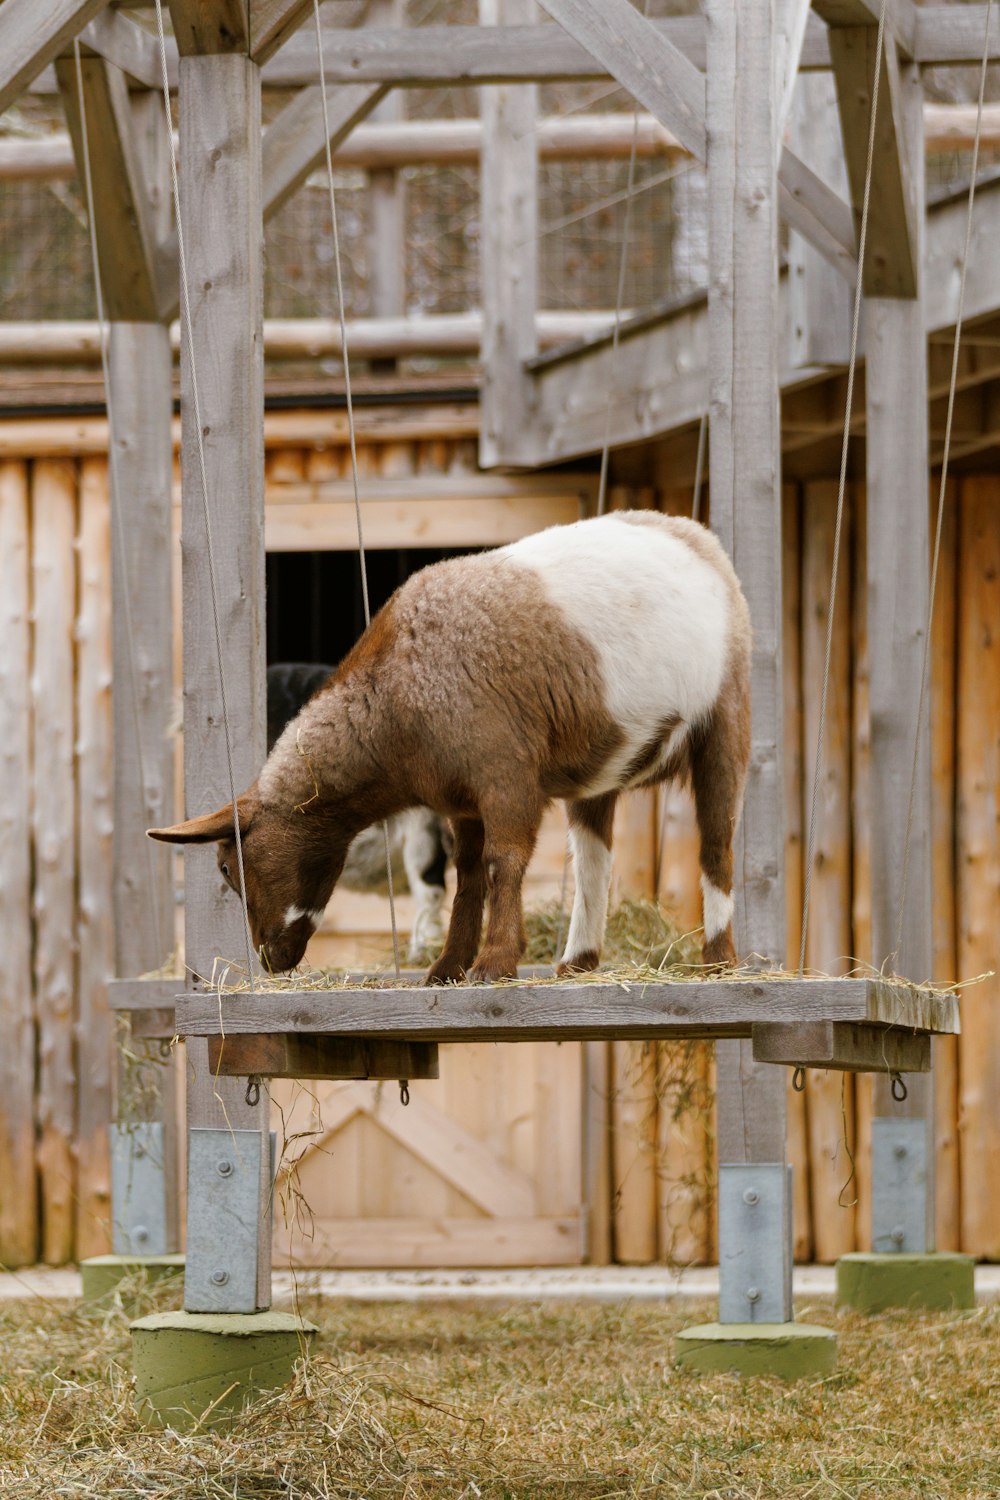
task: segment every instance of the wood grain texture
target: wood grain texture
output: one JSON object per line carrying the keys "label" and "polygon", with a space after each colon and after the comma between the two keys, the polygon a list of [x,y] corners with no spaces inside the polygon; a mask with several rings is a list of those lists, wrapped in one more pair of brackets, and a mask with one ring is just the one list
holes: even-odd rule
{"label": "wood grain texture", "polygon": [[4,934],[4,960],[0,973],[0,1004],[5,1040],[0,1056],[0,1179],[6,1187],[0,1198],[0,1260],[12,1267],[34,1264],[38,1257],[38,1191],[35,1156],[35,1022],[31,927],[32,866],[30,813],[32,792],[31,764],[30,527],[27,465],[9,461],[0,465],[0,698],[0,778],[5,792],[0,802],[0,928]]}
{"label": "wood grain texture", "polygon": [[[930,1070],[930,1036],[848,1023],[812,1022],[758,1026],[754,1028],[753,1043],[755,1057],[760,1061],[824,1070],[839,1070],[845,1072],[925,1072]],[[820,1241],[816,1259],[823,1260],[835,1258],[828,1251],[830,1236],[816,1236]],[[853,1241],[852,1225],[847,1217],[838,1227],[839,1237]],[[829,1224],[835,1220],[835,1214],[819,1212],[816,1218]],[[840,1140],[838,1154],[846,1157]]]}
{"label": "wood grain texture", "polygon": [[106,989],[115,961],[112,881],[113,771],[112,723],[111,528],[106,461],[92,458],[81,465],[79,496],[79,592],[76,629],[76,753],[78,886],[77,891],[77,1010],[76,1053],[77,1113],[75,1130],[77,1159],[75,1250],[78,1258],[105,1253],[111,1248],[111,1190],[107,1127],[112,1111],[113,1034]]}
{"label": "wood grain texture", "polygon": [[[959,532],[959,569],[962,580],[958,614],[957,779],[958,960],[960,973],[973,976],[996,968],[996,936],[1000,928],[1000,816],[997,789],[1000,784],[1000,590],[1000,535],[996,523],[996,487],[993,478],[967,478],[962,481]],[[1000,1143],[1000,1053],[995,1034],[1000,982],[995,975],[964,991],[959,1068],[959,1144],[962,1191],[961,1250],[988,1259],[1000,1258],[1000,1197],[985,1186],[994,1181]]]}
{"label": "wood grain texture", "polygon": [[69,56],[56,63],[64,112],[73,144],[79,179],[83,182],[86,174],[84,123],[85,119],[99,264],[107,318],[112,320],[155,321],[160,300],[155,259],[156,247],[125,74],[100,57],[81,58],[83,114],[75,59]]}
{"label": "wood grain texture", "polygon": [[263,1033],[299,1032],[431,1041],[462,1040],[473,1041],[586,1040],[617,1037],[627,1040],[684,1036],[747,1036],[754,1022],[822,1019],[871,1022],[920,1030],[951,1032],[957,1028],[957,1001],[951,996],[894,985],[873,979],[752,979],[714,982],[710,980],[657,984],[584,982],[544,985],[522,982],[493,986],[398,987],[322,990],[272,989],[250,993],[184,992],[175,998],[179,1031],[185,1037]]}
{"label": "wood grain texture", "polygon": [[612,1239],[614,1262],[621,1264],[645,1264],[657,1259],[657,1063],[656,1044],[615,1041],[612,1045]]}
{"label": "wood grain texture", "polygon": [[106,4],[108,0],[55,0],[41,9],[34,0],[5,0],[0,17],[0,112],[6,110],[22,91],[63,48]]}
{"label": "wood grain texture", "polygon": [[[786,964],[797,971],[803,900],[803,701],[805,690],[802,668],[802,595],[801,558],[803,496],[799,485],[783,485],[782,528],[782,564],[784,771],[786,942]],[[792,1073],[786,1076],[787,1158],[792,1167],[793,1217],[793,1260],[801,1263],[812,1259],[812,1219],[810,1203],[808,1128],[805,1092],[794,1089]]]}
{"label": "wood grain texture", "polygon": [[314,1215],[305,1227],[280,1225],[276,1236],[275,1258],[278,1263],[292,1263],[301,1268],[341,1266],[382,1268],[388,1265],[404,1265],[410,1268],[557,1266],[579,1263],[580,1226],[576,1217],[507,1219],[426,1216],[417,1221],[395,1218],[349,1218]]}
{"label": "wood grain texture", "polygon": [[330,1037],[250,1034],[246,1036],[209,1038],[209,1065],[214,1076],[304,1079],[371,1079],[405,1080],[438,1077],[437,1047],[432,1044],[352,1042]]}
{"label": "wood grain texture", "polygon": [[58,1265],[72,1259],[76,1178],[73,1145],[76,1121],[75,1013],[76,841],[74,750],[74,637],[76,598],[77,474],[72,462],[51,460],[34,464],[32,480],[32,592],[34,623],[34,655],[32,676],[33,744],[32,828],[35,864],[33,901],[37,1042],[37,1154],[41,1199],[41,1251],[44,1262]]}
{"label": "wood grain texture", "polygon": [[[480,414],[481,418],[479,459],[482,467],[490,467],[513,445],[526,420],[532,385],[523,363],[537,352],[535,313],[537,305],[538,162],[536,137],[537,89],[531,84],[521,87],[504,85],[486,91],[481,98],[482,141],[480,176],[480,280],[482,309]],[[535,17],[535,0],[479,0],[480,21],[497,28]]]}
{"label": "wood grain texture", "polygon": [[[867,574],[867,498],[864,484],[851,485],[853,553],[851,561],[852,585],[852,935],[854,956],[862,962],[868,961],[872,951],[871,930],[871,741]],[[867,1248],[871,1242],[871,1146],[874,1111],[873,1078],[865,1075],[855,1078],[855,1156],[858,1186],[855,1213],[857,1248]]]}
{"label": "wood grain texture", "polygon": [[[365,541],[366,549],[435,548],[499,546],[546,527],[570,523],[580,518],[580,504],[577,496],[498,496],[491,498],[447,495],[437,498],[427,494],[379,502],[379,495],[369,497],[366,486],[362,496],[366,506]],[[357,524],[352,497],[333,502],[285,503],[269,504],[265,514],[265,535],[267,552],[354,551],[357,545]]]}
{"label": "wood grain texture", "polygon": [[[182,212],[186,225],[197,226],[188,245],[193,344],[181,346],[183,520],[184,734],[186,812],[190,816],[231,800],[222,709],[221,673],[225,674],[233,773],[238,791],[250,783],[263,761],[265,748],[261,142],[259,69],[244,56],[222,55],[181,58],[180,129]],[[189,972],[210,976],[217,958],[247,961],[241,905],[218,875],[212,849],[189,852],[185,858],[185,957]],[[241,1081],[212,1078],[204,1045],[188,1047],[188,1125],[268,1130],[267,1088],[257,1109],[247,1106]],[[207,480],[207,504],[212,523],[222,661],[216,657],[209,558],[192,387],[193,366],[199,378]],[[257,1300],[263,1308],[270,1302],[269,1153],[265,1137],[261,1166]]]}
{"label": "wood grain texture", "polygon": [[[706,8],[708,47],[707,96],[709,211],[708,360],[711,416],[709,445],[712,525],[734,563],[746,593],[754,629],[751,683],[753,729],[751,757],[741,828],[735,841],[737,950],[780,962],[785,952],[783,787],[780,433],[778,401],[776,100],[770,12],[729,7],[723,0],[713,0]],[[781,1072],[754,1064],[750,1046],[731,1044],[717,1049],[717,1118],[719,1161],[785,1160],[785,1079]]]}
{"label": "wood grain texture", "polygon": [[[326,143],[321,88],[317,85],[297,94],[274,119],[265,132],[263,148],[263,210],[266,219],[277,212],[312,172],[325,165]],[[387,85],[358,85],[344,86],[331,85],[327,89],[327,109],[330,131],[330,145],[334,152],[356,125],[366,118],[387,93]]]}
{"label": "wood grain texture", "polygon": [[[923,193],[917,178],[923,174],[923,141],[917,142],[906,124],[907,73],[920,71],[899,63],[895,46],[889,37],[882,49],[865,264],[862,270],[864,290],[869,296],[913,298],[918,285]],[[859,234],[867,164],[875,70],[878,59],[877,28],[866,26],[831,27],[829,38],[855,221]]]}
{"label": "wood grain texture", "polygon": [[[805,947],[808,970],[836,974],[851,968],[851,775],[851,550],[850,517],[845,508],[842,560],[834,612],[827,713],[818,787],[809,930]],[[830,1262],[855,1248],[854,1190],[842,1191],[851,1171],[849,1152],[853,1150],[853,1081],[842,1073],[818,1068],[808,1074],[806,1084],[814,1254],[819,1261]],[[811,689],[804,700],[804,817],[809,818],[815,774],[821,692],[831,600],[831,575],[836,529],[837,485],[833,481],[808,484],[804,494],[802,552],[802,672]]]}
{"label": "wood grain texture", "polygon": [[207,55],[248,54],[250,46],[250,0],[169,0],[170,12],[177,49],[181,56]]}
{"label": "wood grain texture", "polygon": [[[959,500],[959,483],[949,480],[945,503],[932,628],[930,696],[931,728],[933,927],[933,972],[938,982],[948,982],[959,974],[957,948],[956,733],[957,610],[958,606],[957,543]],[[936,1246],[941,1251],[958,1251],[960,1243],[961,1203],[959,1160],[959,1039],[943,1038],[934,1043],[934,1118],[935,1134]],[[931,535],[936,524],[938,486],[931,484]]]}
{"label": "wood grain texture", "polygon": [[249,12],[250,52],[255,62],[262,65],[293,35],[312,13],[312,0],[250,0]]}
{"label": "wood grain texture", "polygon": [[[877,968],[891,955],[896,970],[922,981],[931,971],[931,826],[929,713],[920,727],[905,909],[897,953],[904,854],[929,588],[927,436],[927,364],[920,296],[910,299],[872,298],[867,308],[867,545],[869,650],[871,665],[871,832],[872,960]],[[922,91],[918,69],[901,68],[900,114],[911,148],[921,129]],[[930,1120],[931,1081],[915,1080],[903,1112]],[[880,1081],[875,1086],[876,1112],[898,1112]],[[927,1242],[933,1244],[933,1206]]]}

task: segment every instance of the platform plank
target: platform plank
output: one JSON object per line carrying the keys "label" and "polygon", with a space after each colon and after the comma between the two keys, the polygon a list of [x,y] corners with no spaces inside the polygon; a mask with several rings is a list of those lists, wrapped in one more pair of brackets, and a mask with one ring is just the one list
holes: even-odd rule
{"label": "platform plank", "polygon": [[862,1023],[823,1021],[794,1023],[764,1023],[753,1027],[753,1053],[754,1061],[839,1071],[891,1073],[929,1072],[931,1064],[930,1035],[923,1032],[907,1031],[900,1027],[875,1026]]}
{"label": "platform plank", "polygon": [[328,1080],[353,1079],[433,1079],[439,1077],[438,1049],[434,1043],[416,1043],[391,1039],[365,1040],[310,1034],[254,1033],[210,1037],[208,1046],[210,1067],[214,1075],[245,1077],[257,1075],[273,1078]]}
{"label": "platform plank", "polygon": [[911,1031],[954,1032],[958,1030],[958,1004],[953,996],[906,988],[871,979],[748,980],[694,981],[660,984],[584,982],[549,985],[446,986],[320,990],[262,990],[255,993],[184,993],[175,997],[178,1033],[183,1036],[233,1035],[252,1033],[307,1033],[430,1042],[455,1041],[507,1041],[750,1037],[754,1023],[830,1021],[899,1026]]}

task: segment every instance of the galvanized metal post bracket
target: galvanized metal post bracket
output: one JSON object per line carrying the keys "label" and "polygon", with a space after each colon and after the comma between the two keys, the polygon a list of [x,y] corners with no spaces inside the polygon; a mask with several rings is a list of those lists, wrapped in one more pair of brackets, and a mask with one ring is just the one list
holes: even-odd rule
{"label": "galvanized metal post bracket", "polygon": [[263,1133],[256,1130],[215,1129],[195,1127],[188,1132],[188,1195],[185,1306],[187,1312],[253,1312],[257,1310],[257,1266]]}
{"label": "galvanized metal post bracket", "polygon": [[720,1323],[780,1323],[792,1321],[792,1274],[791,1167],[781,1162],[768,1163],[724,1164],[719,1167]]}
{"label": "galvanized metal post bracket", "polygon": [[111,1152],[112,1236],[113,1253],[122,1256],[159,1256],[168,1254],[177,1247],[169,1243],[163,1123],[149,1121],[133,1121],[111,1125]]}
{"label": "galvanized metal post bracket", "polygon": [[923,1118],[906,1118],[878,1117],[872,1121],[872,1247],[875,1252],[923,1254],[934,1248],[928,1243],[927,1220],[928,1165],[927,1160],[927,1125]]}

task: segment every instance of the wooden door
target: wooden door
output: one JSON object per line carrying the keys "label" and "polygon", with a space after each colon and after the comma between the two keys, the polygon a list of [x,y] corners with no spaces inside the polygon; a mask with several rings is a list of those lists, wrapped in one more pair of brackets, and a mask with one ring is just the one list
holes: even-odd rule
{"label": "wooden door", "polygon": [[581,1049],[579,1044],[468,1044],[441,1047],[441,1078],[410,1085],[410,1105],[402,1107],[397,1083],[274,1084],[276,1125],[282,1132],[283,1162],[275,1208],[275,1258],[280,1265],[409,1267],[559,1265],[579,1263],[583,1255],[583,1215],[581,1209]]}

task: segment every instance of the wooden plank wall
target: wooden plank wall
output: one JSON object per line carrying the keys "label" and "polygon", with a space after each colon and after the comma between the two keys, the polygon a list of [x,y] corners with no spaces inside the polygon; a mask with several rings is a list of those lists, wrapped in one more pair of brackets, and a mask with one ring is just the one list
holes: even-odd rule
{"label": "wooden plank wall", "polygon": [[[106,462],[91,444],[76,457],[63,446],[58,454],[10,454],[0,462],[0,739],[5,795],[0,812],[0,929],[6,934],[0,1012],[5,1040],[0,1066],[0,1262],[58,1262],[108,1246],[106,1122],[110,1115],[109,1027],[103,987],[110,968],[109,552]],[[592,1253],[627,1261],[704,1261],[714,1255],[713,1208],[705,1190],[714,1169],[711,1051],[621,1046],[583,1062],[573,1047],[517,1070],[492,1050],[450,1058],[447,1086],[423,1085],[426,1102],[496,1154],[496,1181],[511,1192],[500,1259],[517,1260],[516,1234],[544,1258],[557,1258],[561,1235],[578,1255],[581,1241],[564,1183],[580,1171],[604,1187],[589,1205],[586,1238]],[[969,977],[1000,968],[1000,830],[996,789],[1000,779],[1000,477],[954,479],[947,500],[932,657],[936,977]],[[868,952],[869,716],[863,582],[865,512],[863,487],[850,489],[814,869],[809,961],[837,973]],[[991,1190],[991,1168],[1000,1147],[1000,981],[994,977],[964,992],[964,1036],[937,1045],[938,1244],[1000,1259],[1000,1200]],[[786,794],[789,962],[797,957],[805,837],[825,629],[835,490],[820,481],[786,489],[784,514]],[[870,1212],[865,1166],[872,1093],[867,1079],[814,1074],[804,1094],[789,1095],[789,1154],[796,1167],[795,1232],[797,1258],[827,1259],[866,1240]],[[401,1227],[429,1199],[456,1246],[488,1243],[490,1208],[463,1203],[463,1183],[401,1166],[371,1104],[342,1123],[337,1155],[356,1161],[357,1193],[328,1208],[326,1234],[342,1263],[351,1259],[350,1234],[332,1225],[351,1218],[360,1259],[434,1260],[443,1241],[440,1228],[408,1250]],[[688,795],[673,789],[623,805],[618,831],[617,890],[632,895],[660,894],[687,928],[697,925],[696,831]],[[401,435],[391,429],[360,449],[363,473],[429,494],[435,475],[452,482],[476,463],[472,436]],[[344,482],[340,447],[296,439],[268,451],[270,502],[341,504],[339,492],[308,488]],[[344,892],[335,897],[336,929],[324,935],[325,957],[359,960],[385,944],[385,902]],[[558,897],[563,880],[565,824],[558,808],[546,821],[529,880],[529,901]],[[690,513],[690,494],[621,487],[612,502]],[[555,519],[568,519],[578,500],[572,485],[535,490]],[[468,502],[492,540],[498,495]],[[583,1138],[584,1099],[611,1124]],[[530,1182],[538,1219],[529,1233],[521,1211]],[[425,1135],[447,1142],[449,1126],[428,1120]],[[390,1208],[371,1199],[384,1177]],[[848,1142],[859,1166],[851,1182]]]}

